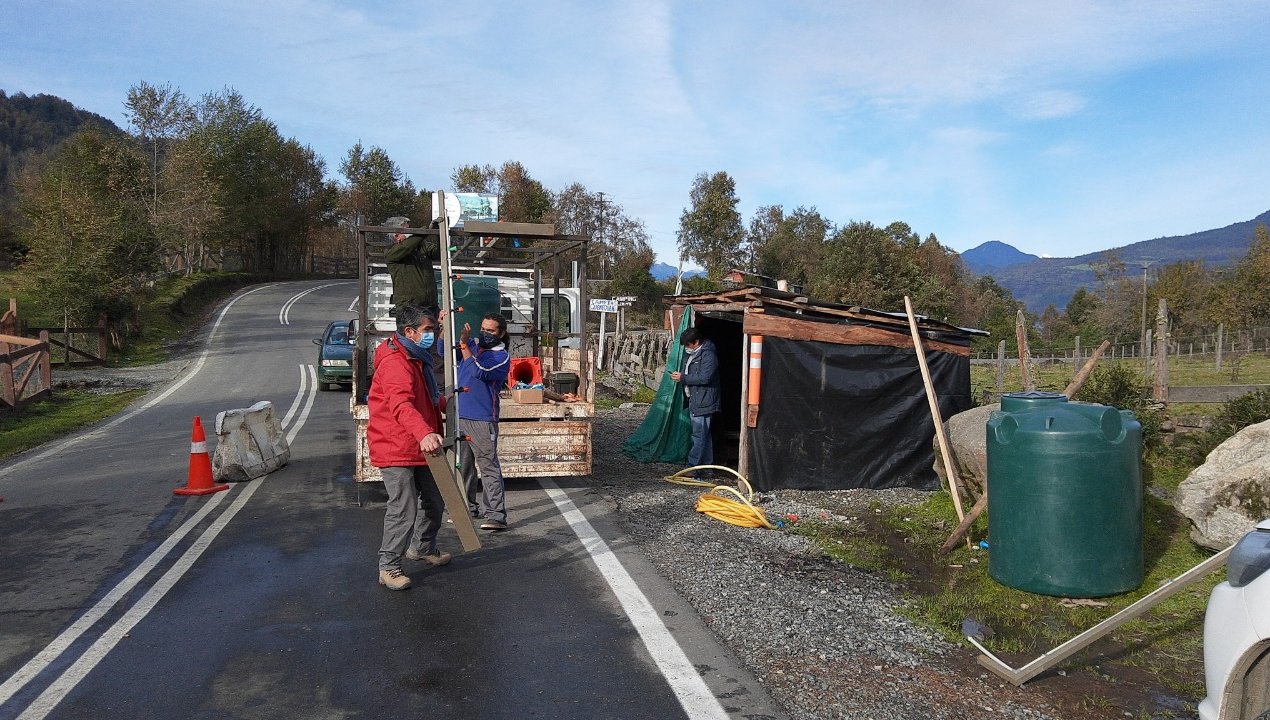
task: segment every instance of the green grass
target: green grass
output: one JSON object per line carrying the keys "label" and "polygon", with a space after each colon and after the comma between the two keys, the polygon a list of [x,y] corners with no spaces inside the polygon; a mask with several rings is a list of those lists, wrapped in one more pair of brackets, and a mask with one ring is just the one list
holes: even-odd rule
{"label": "green grass", "polygon": [[[1169,358],[1169,385],[1187,386],[1246,384],[1270,384],[1270,357],[1263,352],[1225,354],[1222,371],[1216,370],[1213,356]],[[1034,368],[1034,380],[1039,390],[1061,392],[1075,375],[1076,369],[1069,363],[1039,365]],[[973,397],[980,398],[985,390],[995,392],[996,369],[994,364],[976,364],[971,366],[971,380]],[[1023,384],[1017,361],[1006,360],[1002,390],[1009,392],[1022,390]],[[1113,360],[1104,357],[1098,364],[1124,363],[1136,368],[1142,368],[1141,360]],[[1143,382],[1149,384],[1150,378],[1143,374]]]}
{"label": "green grass", "polygon": [[0,415],[0,459],[35,447],[111,416],[128,406],[133,401],[144,394],[144,390],[134,390],[108,395],[98,395],[76,390],[55,391],[49,400],[26,407],[20,413]]}

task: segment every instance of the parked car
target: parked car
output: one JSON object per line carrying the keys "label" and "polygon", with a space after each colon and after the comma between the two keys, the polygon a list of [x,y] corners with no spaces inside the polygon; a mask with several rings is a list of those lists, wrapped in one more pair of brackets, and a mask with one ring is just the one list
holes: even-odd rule
{"label": "parked car", "polygon": [[1270,720],[1270,572],[1270,519],[1260,523],[1237,543],[1227,559],[1227,580],[1216,586],[1210,595],[1204,624],[1204,664],[1207,696],[1199,705],[1200,720]]}
{"label": "parked car", "polygon": [[317,367],[319,388],[323,390],[329,389],[331,384],[338,384],[347,388],[351,387],[352,379],[352,362],[354,343],[354,337],[349,334],[349,320],[338,320],[329,323],[322,337],[313,339],[314,343],[320,346],[318,363]]}

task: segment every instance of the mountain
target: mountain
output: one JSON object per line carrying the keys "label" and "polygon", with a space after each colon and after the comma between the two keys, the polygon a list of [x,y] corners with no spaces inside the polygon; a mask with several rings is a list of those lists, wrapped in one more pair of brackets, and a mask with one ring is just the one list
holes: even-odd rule
{"label": "mountain", "polygon": [[[658,282],[674,278],[678,273],[678,268],[674,266],[661,262],[656,262],[650,268],[650,273]],[[684,273],[684,278],[686,279],[705,275],[704,271],[696,270],[689,270]]]}
{"label": "mountain", "polygon": [[1025,253],[1005,243],[996,241],[988,241],[961,254],[961,258],[972,271],[978,274],[986,274],[995,269],[1037,260],[1039,256]]}
{"label": "mountain", "polygon": [[[1186,260],[1201,260],[1209,267],[1234,264],[1246,254],[1257,224],[1270,225],[1270,210],[1252,219],[1223,227],[1180,236],[1170,236],[1143,241],[1112,249],[1125,264],[1128,274],[1141,274],[1143,262],[1156,267]],[[1069,258],[1040,258],[1028,262],[982,271],[1012,292],[1015,298],[1025,303],[1029,311],[1039,313],[1050,303],[1063,310],[1077,288],[1083,286],[1092,290],[1097,286],[1091,266],[1102,261],[1107,250]]]}

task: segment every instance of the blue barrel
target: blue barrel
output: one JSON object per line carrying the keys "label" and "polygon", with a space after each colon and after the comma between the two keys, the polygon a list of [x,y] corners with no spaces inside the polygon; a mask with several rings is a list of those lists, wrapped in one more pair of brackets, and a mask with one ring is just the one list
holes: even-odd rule
{"label": "blue barrel", "polygon": [[1141,451],[1142,429],[1134,414],[1099,404],[1069,403],[1062,394],[1031,392],[1004,395],[1001,412],[993,414],[987,424],[988,503],[990,542],[989,573],[1003,585],[1039,594],[1070,597],[1100,597],[1134,590],[1143,583]]}

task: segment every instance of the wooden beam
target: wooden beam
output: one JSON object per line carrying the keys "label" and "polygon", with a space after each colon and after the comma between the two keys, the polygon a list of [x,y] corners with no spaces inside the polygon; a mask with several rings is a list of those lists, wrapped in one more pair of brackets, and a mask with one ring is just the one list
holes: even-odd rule
{"label": "wooden beam", "polygon": [[938,401],[926,361],[925,353],[919,333],[910,298],[905,295],[904,300],[912,337],[932,417],[934,423],[936,436],[948,479],[950,492],[959,521],[964,520],[965,514],[962,508],[958,478],[952,459],[949,445],[943,429],[943,423]]}
{"label": "wooden beam", "polygon": [[1084,365],[1062,393],[1069,399],[1073,398],[1083,386],[1098,361],[1105,352],[1110,346],[1110,341],[1104,340],[1100,345],[1090,356]]}
{"label": "wooden beam", "polygon": [[[910,337],[886,330],[863,325],[830,323],[796,319],[751,312],[745,314],[743,328],[744,333],[804,341],[812,340],[847,345],[877,345],[911,349],[915,347]],[[925,341],[928,348],[969,358],[970,348],[939,341]]]}
{"label": "wooden beam", "polygon": [[1030,356],[1025,319],[1023,310],[1018,310],[1016,316],[1016,336],[1019,352],[1019,361],[1024,391],[1033,391],[1037,388],[1031,375],[1030,362]]}
{"label": "wooden beam", "polygon": [[472,235],[540,237],[550,238],[556,236],[556,228],[554,224],[493,222],[466,220],[461,229],[464,233]]}
{"label": "wooden beam", "polygon": [[939,550],[940,554],[947,554],[959,542],[986,508],[988,499],[987,488],[965,516]]}

